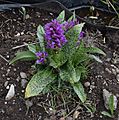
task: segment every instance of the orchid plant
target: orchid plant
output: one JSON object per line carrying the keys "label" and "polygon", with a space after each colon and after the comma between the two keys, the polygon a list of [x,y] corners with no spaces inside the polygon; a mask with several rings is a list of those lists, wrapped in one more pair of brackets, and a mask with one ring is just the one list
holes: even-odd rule
{"label": "orchid plant", "polygon": [[29,44],[28,47],[28,51],[24,51],[16,53],[16,57],[11,60],[10,64],[12,64],[19,60],[29,60],[34,61],[36,69],[36,73],[31,79],[27,85],[25,92],[25,98],[29,98],[30,97],[39,95],[48,85],[56,81],[60,80],[67,83],[75,92],[83,103],[86,101],[86,96],[83,85],[82,85],[81,81],[86,75],[88,67],[89,62],[93,59],[97,60],[95,54],[100,54],[105,55],[105,53],[100,49],[95,47],[89,46],[91,47],[86,47],[83,40],[84,33],[82,30],[84,23],[79,23],[79,21],[73,16],[71,16],[66,22],[65,17],[65,11],[62,11],[57,18],[46,24],[45,25],[44,27],[40,25],[38,26],[37,31],[38,43],[34,45],[35,44]]}

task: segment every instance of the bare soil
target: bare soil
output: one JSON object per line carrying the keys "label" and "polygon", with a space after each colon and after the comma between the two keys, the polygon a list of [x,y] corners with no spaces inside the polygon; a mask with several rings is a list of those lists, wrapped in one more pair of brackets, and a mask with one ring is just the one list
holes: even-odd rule
{"label": "bare soil", "polygon": [[[36,39],[36,35],[37,27],[39,24],[43,25],[52,19],[56,17],[56,15],[50,12],[39,9],[33,9],[29,8],[26,9],[27,13],[25,21],[23,18],[23,15],[21,14],[19,9],[15,10],[0,12],[0,70],[0,119],[3,120],[61,120],[65,120],[61,117],[66,116],[66,120],[73,120],[73,116],[76,110],[79,114],[77,120],[119,120],[119,104],[115,113],[114,118],[103,117],[100,112],[105,110],[104,103],[102,95],[102,91],[104,88],[108,90],[114,94],[119,98],[119,80],[117,77],[119,74],[119,31],[106,32],[104,36],[98,30],[96,31],[86,30],[87,36],[83,39],[88,43],[92,43],[100,48],[106,52],[107,56],[102,58],[103,63],[102,64],[94,62],[91,66],[91,71],[90,69],[88,77],[83,83],[88,82],[90,82],[90,86],[85,88],[86,92],[88,96],[88,100],[92,102],[96,107],[96,111],[93,116],[83,107],[85,106],[80,105],[78,100],[74,98],[72,100],[68,93],[64,95],[67,99],[65,106],[61,96],[57,96],[55,108],[53,110],[53,104],[50,104],[53,97],[53,94],[42,95],[28,99],[33,105],[32,105],[28,111],[26,104],[26,100],[24,98],[24,88],[22,88],[21,83],[20,72],[24,72],[27,74],[28,80],[32,74],[32,70],[31,67],[32,63],[26,62],[19,62],[14,65],[9,65],[9,60],[13,58],[15,53],[22,50],[27,48],[23,47],[25,43],[29,43],[33,42],[34,43]],[[15,87],[15,96],[10,100],[6,102],[5,97],[8,91],[8,87],[13,83]],[[14,48],[17,46],[19,48]],[[78,105],[78,109],[76,109],[77,107]]]}

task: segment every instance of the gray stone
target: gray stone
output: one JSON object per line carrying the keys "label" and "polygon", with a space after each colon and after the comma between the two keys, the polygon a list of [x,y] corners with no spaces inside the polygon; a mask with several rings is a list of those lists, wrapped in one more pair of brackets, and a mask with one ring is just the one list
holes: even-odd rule
{"label": "gray stone", "polygon": [[116,70],[112,68],[112,72],[115,76],[116,74]]}
{"label": "gray stone", "polygon": [[25,72],[20,72],[20,77],[24,79],[28,77],[27,76]]}
{"label": "gray stone", "polygon": [[111,74],[112,73],[110,69],[109,71],[109,68],[105,68],[105,72],[106,71]]}
{"label": "gray stone", "polygon": [[89,87],[90,86],[90,82],[85,82],[84,85],[85,87]]}
{"label": "gray stone", "polygon": [[80,113],[79,111],[75,111],[73,115],[73,119],[77,119]]}
{"label": "gray stone", "polygon": [[66,120],[73,120],[73,119],[70,115],[69,118],[68,116]]}
{"label": "gray stone", "polygon": [[11,84],[10,88],[5,98],[5,100],[10,100],[13,96],[14,98],[15,92],[15,88],[13,84]]}
{"label": "gray stone", "polygon": [[[105,89],[103,89],[103,96],[105,108],[108,110],[109,108],[108,104],[110,96],[113,95],[113,94],[108,91]],[[118,101],[116,96],[114,95],[114,109],[116,110],[117,109],[117,105]]]}
{"label": "gray stone", "polygon": [[7,87],[8,83],[8,82],[7,80],[4,84],[4,87]]}
{"label": "gray stone", "polygon": [[26,100],[25,103],[27,107],[28,108],[32,106],[33,104],[33,102],[32,101]]}
{"label": "gray stone", "polygon": [[119,74],[117,74],[116,78],[119,83]]}
{"label": "gray stone", "polygon": [[119,73],[119,68],[116,68],[116,72]]}
{"label": "gray stone", "polygon": [[21,79],[21,87],[24,88],[27,86],[25,85],[29,82],[25,79]]}

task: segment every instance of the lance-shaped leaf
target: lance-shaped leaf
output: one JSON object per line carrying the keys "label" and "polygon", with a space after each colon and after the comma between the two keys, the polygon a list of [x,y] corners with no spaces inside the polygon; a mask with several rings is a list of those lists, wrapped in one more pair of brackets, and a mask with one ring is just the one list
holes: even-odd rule
{"label": "lance-shaped leaf", "polygon": [[28,46],[29,51],[33,52],[34,53],[38,52],[37,51],[36,45],[30,44]]}
{"label": "lance-shaped leaf", "polygon": [[107,55],[100,49],[96,47],[87,47],[86,49],[85,47],[85,52],[95,54],[96,53],[97,54],[101,54],[105,56]]}
{"label": "lance-shaped leaf", "polygon": [[66,37],[68,41],[68,43],[64,46],[63,50],[64,48],[65,53],[66,53],[68,58],[72,58],[72,55],[75,54],[76,50],[76,45],[78,41],[79,33],[81,32],[84,25],[84,23],[80,23],[82,24],[78,24],[76,25],[72,28],[66,33]]}
{"label": "lance-shaped leaf", "polygon": [[57,18],[57,19],[60,23],[64,22],[65,18],[65,11],[63,10],[59,15]]}
{"label": "lance-shaped leaf", "polygon": [[60,52],[53,54],[53,52],[51,56],[49,56],[50,63],[50,67],[51,66],[55,68],[57,68],[63,65],[67,60],[67,59],[63,51],[58,51]]}
{"label": "lance-shaped leaf", "polygon": [[89,55],[90,58],[95,60],[100,63],[104,63],[103,62],[98,56],[93,55]]}
{"label": "lance-shaped leaf", "polygon": [[105,111],[102,111],[101,114],[108,117],[112,118],[112,116],[109,112]]}
{"label": "lance-shaped leaf", "polygon": [[38,72],[34,75],[28,84],[26,88],[25,94],[25,98],[29,98],[30,97],[39,95],[39,93],[41,93],[46,86],[52,82],[53,82],[53,81],[56,77],[58,75],[53,74],[51,69],[49,68],[45,68],[47,69]]}
{"label": "lance-shaped leaf", "polygon": [[78,96],[82,103],[83,101],[83,104],[86,100],[86,96],[83,85],[79,82],[78,82],[74,84],[72,84],[72,85],[75,92]]}
{"label": "lance-shaped leaf", "polygon": [[79,46],[76,50],[74,56],[73,54],[73,58],[72,61],[75,66],[79,65],[81,63],[89,60],[90,59],[88,54],[85,52],[85,48],[83,42],[84,41],[81,41]]}
{"label": "lance-shaped leaf", "polygon": [[43,52],[44,51],[45,51],[44,38],[45,33],[44,29],[40,24],[37,29],[37,36],[39,40],[40,46]]}
{"label": "lance-shaped leaf", "polygon": [[81,74],[79,70],[74,68],[72,64],[71,63],[69,64],[65,64],[64,66],[60,67],[60,73],[59,73],[62,80],[67,81],[73,84],[74,83],[78,82],[80,79]]}
{"label": "lance-shaped leaf", "polygon": [[108,101],[109,107],[109,108],[111,112],[112,116],[114,113],[114,95],[111,95],[109,98],[109,103]]}
{"label": "lance-shaped leaf", "polygon": [[37,59],[35,54],[30,51],[22,51],[24,52],[20,52],[16,53],[16,57],[11,60],[10,63],[11,64],[12,64],[19,60],[23,61],[24,60],[36,60]]}

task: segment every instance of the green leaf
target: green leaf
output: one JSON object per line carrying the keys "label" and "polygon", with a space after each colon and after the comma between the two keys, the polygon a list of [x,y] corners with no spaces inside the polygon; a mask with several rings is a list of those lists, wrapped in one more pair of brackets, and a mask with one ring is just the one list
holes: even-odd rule
{"label": "green leaf", "polygon": [[85,47],[85,52],[96,54],[94,53],[98,54],[101,54],[105,56],[107,55],[100,49],[96,47],[87,47],[86,49]]}
{"label": "green leaf", "polygon": [[[60,68],[59,70],[60,70],[60,73],[59,74],[62,80],[64,80],[64,81],[68,81],[68,82],[72,83],[72,84],[78,81],[77,78],[79,78],[79,76],[78,77],[76,76],[76,72],[75,69],[72,64],[69,64],[69,62],[63,66],[61,67]],[[78,74],[79,75],[79,74]]]}
{"label": "green leaf", "polygon": [[44,39],[44,35],[45,33],[44,29],[40,24],[37,29],[37,36],[39,40],[40,46],[43,52],[44,51],[45,51]]}
{"label": "green leaf", "polygon": [[47,69],[38,72],[34,75],[28,84],[26,88],[25,94],[25,98],[30,98],[28,97],[36,96],[43,91],[43,90],[46,86],[52,82],[53,82],[57,75],[53,74],[51,69],[49,68],[45,68]]}
{"label": "green leaf", "polygon": [[111,118],[112,118],[112,116],[109,112],[103,111],[100,113],[105,116],[107,116]]}
{"label": "green leaf", "polygon": [[95,60],[100,63],[103,63],[103,61],[98,57],[94,55],[89,55],[90,58]]}
{"label": "green leaf", "polygon": [[59,74],[61,79],[64,81],[65,81],[69,82],[70,80],[70,75],[68,71],[67,64],[66,64],[62,66],[61,66],[59,70]]}
{"label": "green leaf", "polygon": [[[84,65],[80,66],[82,65],[78,66],[77,65],[77,69],[80,71],[81,75],[80,77],[83,79],[87,77],[88,72],[88,68],[87,65]],[[85,62],[85,64],[86,64],[86,63]]]}
{"label": "green leaf", "polygon": [[29,51],[33,52],[34,53],[38,52],[37,51],[36,45],[30,44],[28,46]]}
{"label": "green leaf", "polygon": [[90,60],[89,55],[85,52],[82,42],[81,43],[79,47],[80,48],[77,48],[75,53],[72,58],[73,58],[72,61],[74,65],[75,66],[76,66],[83,62]]}
{"label": "green leaf", "polygon": [[65,11],[63,10],[59,15],[57,18],[57,20],[61,22],[61,23],[64,22],[65,18]]}
{"label": "green leaf", "polygon": [[82,23],[77,25],[76,25],[72,28],[66,33],[66,37],[68,41],[68,43],[64,46],[63,50],[64,48],[65,54],[66,54],[68,58],[72,58],[72,55],[75,54],[77,48],[76,47],[77,42],[78,40],[79,34],[82,30],[82,28],[84,25],[84,23]]}
{"label": "green leaf", "polygon": [[74,15],[72,15],[67,21],[69,22],[73,20],[74,19]]}
{"label": "green leaf", "polygon": [[103,0],[100,0],[101,2],[107,5],[108,5],[108,2]]}
{"label": "green leaf", "polygon": [[85,103],[83,104],[86,109],[91,113],[95,113],[96,111],[96,107],[92,105],[90,104],[92,103]]}
{"label": "green leaf", "polygon": [[59,51],[58,53],[52,53],[51,57],[50,55],[49,58],[50,62],[50,66],[53,66],[51,67],[57,68],[61,66],[65,63],[66,63],[67,59],[63,51]]}
{"label": "green leaf", "polygon": [[34,54],[30,51],[22,51],[24,52],[20,52],[16,53],[16,57],[11,60],[9,64],[12,64],[19,60],[23,61],[24,60],[36,60],[36,58],[35,54]]}
{"label": "green leaf", "polygon": [[86,96],[83,85],[79,82],[78,83],[72,84],[74,90],[76,94],[77,94],[83,104],[86,100]]}
{"label": "green leaf", "polygon": [[111,112],[112,116],[114,113],[114,95],[111,95],[109,98],[109,102],[108,105],[109,103],[109,108]]}
{"label": "green leaf", "polygon": [[81,72],[79,68],[77,68],[75,69],[76,73],[76,78],[75,82],[78,82],[80,80],[81,76]]}

